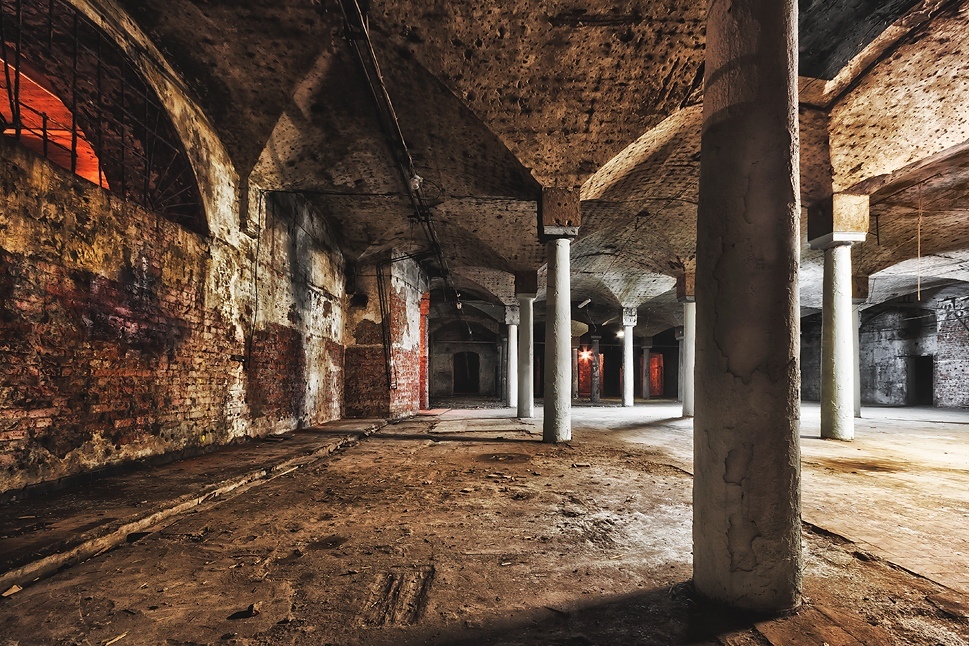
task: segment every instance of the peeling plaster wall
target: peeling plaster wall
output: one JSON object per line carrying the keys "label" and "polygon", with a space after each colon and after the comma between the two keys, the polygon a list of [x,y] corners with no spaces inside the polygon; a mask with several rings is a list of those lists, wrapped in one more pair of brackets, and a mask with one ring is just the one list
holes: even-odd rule
{"label": "peeling plaster wall", "polygon": [[896,405],[910,405],[915,394],[913,362],[913,357],[936,354],[936,330],[931,311],[914,308],[897,308],[883,311],[870,318],[865,315],[860,332],[860,347],[861,396],[863,404]]}
{"label": "peeling plaster wall", "polygon": [[325,231],[314,229],[309,211],[292,203],[276,204],[274,219],[268,210],[261,238],[242,248],[218,235],[219,227],[206,239],[121,200],[59,169],[10,142],[1,141],[0,150],[0,492],[128,461],[173,452],[195,452],[242,437],[338,418],[342,369],[343,281],[342,258]]}
{"label": "peeling plaster wall", "polygon": [[[428,289],[427,279],[417,263],[408,259],[382,265],[370,265],[355,272],[354,296],[350,301],[346,322],[346,358],[345,403],[347,416],[358,418],[383,417],[401,417],[420,411],[422,399],[422,359],[424,343],[422,320],[426,320],[426,306],[422,307],[423,296]],[[389,378],[384,347],[377,271],[383,271],[389,319],[393,373]]]}
{"label": "peeling plaster wall", "polygon": [[937,311],[937,349],[935,367],[935,405],[942,407],[969,407],[969,329],[969,296],[942,300]]}

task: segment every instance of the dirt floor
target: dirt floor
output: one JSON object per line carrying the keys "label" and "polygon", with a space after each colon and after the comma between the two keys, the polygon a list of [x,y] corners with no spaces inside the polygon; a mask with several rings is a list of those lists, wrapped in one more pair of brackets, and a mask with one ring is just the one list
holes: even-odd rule
{"label": "dirt floor", "polygon": [[539,426],[481,412],[409,419],[232,498],[215,501],[132,538],[132,542],[35,584],[0,602],[0,644],[569,644],[887,645],[969,645],[965,596],[895,566],[851,542],[807,525],[804,532],[806,604],[792,616],[769,619],[736,615],[704,603],[691,592],[691,476],[666,449],[641,443],[605,441],[594,430],[578,428],[572,445],[542,445]]}

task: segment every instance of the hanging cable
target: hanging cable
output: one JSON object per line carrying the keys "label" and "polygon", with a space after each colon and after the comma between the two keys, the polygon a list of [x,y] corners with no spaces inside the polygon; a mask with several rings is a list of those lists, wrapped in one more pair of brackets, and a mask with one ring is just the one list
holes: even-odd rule
{"label": "hanging cable", "polygon": [[376,112],[395,159],[406,192],[414,212],[414,218],[420,225],[432,253],[437,259],[445,287],[445,298],[455,303],[456,308],[460,310],[460,296],[453,282],[448,265],[432,222],[430,207],[423,191],[424,180],[417,172],[379,66],[370,36],[368,19],[361,8],[358,0],[342,0],[339,4],[345,21],[346,39],[353,50],[372,95]]}

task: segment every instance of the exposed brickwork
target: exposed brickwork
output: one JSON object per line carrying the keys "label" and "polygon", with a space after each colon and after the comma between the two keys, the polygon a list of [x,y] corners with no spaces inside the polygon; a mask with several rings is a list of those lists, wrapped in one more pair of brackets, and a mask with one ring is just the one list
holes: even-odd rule
{"label": "exposed brickwork", "polygon": [[347,368],[345,382],[345,402],[346,416],[352,418],[364,418],[383,417],[389,415],[388,383],[386,373],[386,362],[382,346],[376,345],[346,347],[345,355]]}
{"label": "exposed brickwork", "polygon": [[349,311],[346,355],[345,408],[347,417],[400,417],[417,412],[422,406],[422,383],[422,364],[422,357],[427,357],[426,335],[421,322],[427,318],[422,312],[424,294],[426,290],[426,279],[418,265],[410,261],[393,262],[388,270],[385,266],[380,269],[386,278],[391,346],[392,378],[388,380],[386,356],[383,345],[382,328],[376,277],[377,267],[372,266],[358,272],[356,289],[367,294],[366,305]]}
{"label": "exposed brickwork", "polygon": [[247,392],[247,401],[254,416],[272,415],[277,418],[299,417],[303,408],[305,397],[305,355],[301,336],[298,331],[271,323],[268,329],[258,331],[254,334],[252,351],[249,356],[249,388]]}
{"label": "exposed brickwork", "polygon": [[[290,273],[291,255],[262,252],[260,305],[246,371],[246,331],[252,323],[252,261],[221,241],[203,238],[166,220],[109,197],[104,191],[67,175],[21,149],[6,143],[0,147],[0,436],[0,492],[134,459],[230,441],[241,436],[340,416],[342,294],[333,295]],[[306,307],[322,311],[317,302],[325,300],[339,324],[336,336],[327,330],[304,334],[299,329],[317,321],[292,320],[293,303],[306,294]],[[312,357],[322,393],[308,406],[308,357]],[[328,259],[332,282],[342,285],[342,259]],[[274,235],[284,240],[289,226]]]}
{"label": "exposed brickwork", "polygon": [[863,404],[902,405],[913,404],[917,393],[923,387],[931,389],[931,384],[916,383],[919,378],[915,368],[917,357],[935,354],[936,342],[935,328],[931,311],[915,307],[898,307],[873,312],[865,311],[860,332],[860,358],[861,396]]}
{"label": "exposed brickwork", "polygon": [[937,311],[937,350],[935,366],[935,402],[938,407],[969,407],[969,390],[966,386],[969,381],[969,297],[943,299]]}
{"label": "exposed brickwork", "polygon": [[430,293],[426,292],[422,296],[420,308],[420,329],[421,345],[420,368],[420,408],[424,410],[429,408],[429,323],[428,319],[431,305]]}

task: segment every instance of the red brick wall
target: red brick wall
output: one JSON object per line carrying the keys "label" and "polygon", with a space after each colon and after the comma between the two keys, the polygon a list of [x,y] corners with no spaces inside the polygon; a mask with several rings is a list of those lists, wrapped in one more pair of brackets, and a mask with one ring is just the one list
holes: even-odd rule
{"label": "red brick wall", "polygon": [[[342,381],[342,296],[302,283],[290,270],[291,255],[261,248],[262,267],[256,273],[248,254],[219,240],[202,237],[115,198],[7,142],[0,142],[0,351],[0,492],[138,458],[226,443],[240,437],[295,426],[305,419],[332,419],[340,415],[339,387],[327,386],[326,395],[307,403],[307,356],[327,379]],[[304,333],[311,321],[302,321],[300,311],[316,311],[320,299],[336,303],[330,317],[339,320],[339,336]],[[333,283],[342,287],[342,257],[328,253]],[[251,345],[246,342],[254,308],[259,310]],[[292,228],[281,221],[275,238],[284,240]],[[318,259],[323,252],[315,248],[307,255]],[[294,294],[307,296],[302,305]],[[251,349],[247,371],[244,358]]]}
{"label": "red brick wall", "polygon": [[420,310],[421,317],[420,324],[421,347],[420,364],[420,407],[423,411],[429,408],[429,332],[430,292],[422,294]]}
{"label": "red brick wall", "polygon": [[393,378],[389,380],[381,330],[381,318],[376,276],[377,268],[372,266],[359,271],[357,290],[367,294],[367,305],[349,313],[346,357],[345,408],[348,417],[399,417],[415,413],[422,407],[422,396],[422,365],[423,333],[421,328],[423,295],[426,290],[426,279],[417,264],[409,260],[391,263],[389,270],[384,266],[386,280],[393,373]]}

